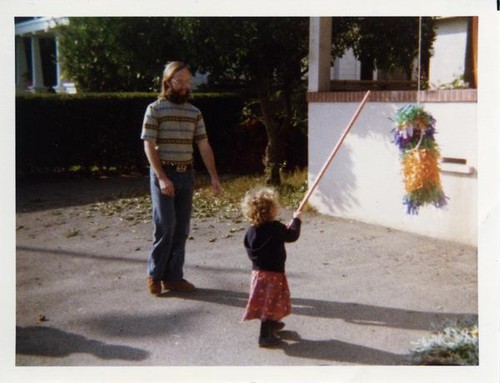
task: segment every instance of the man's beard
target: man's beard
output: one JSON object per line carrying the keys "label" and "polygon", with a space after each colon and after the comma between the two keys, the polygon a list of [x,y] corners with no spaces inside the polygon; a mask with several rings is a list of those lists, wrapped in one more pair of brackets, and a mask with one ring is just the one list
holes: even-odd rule
{"label": "man's beard", "polygon": [[188,101],[188,100],[190,96],[190,92],[191,91],[187,90],[183,93],[176,92],[173,88],[169,88],[166,95],[168,100],[176,104],[182,104]]}

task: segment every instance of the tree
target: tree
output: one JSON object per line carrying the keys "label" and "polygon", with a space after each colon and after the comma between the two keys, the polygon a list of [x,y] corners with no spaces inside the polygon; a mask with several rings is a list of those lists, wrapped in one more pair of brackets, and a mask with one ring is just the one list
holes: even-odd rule
{"label": "tree", "polygon": [[[268,183],[280,184],[279,168],[283,159],[280,155],[281,136],[292,125],[293,107],[292,99],[295,91],[300,88],[307,69],[308,41],[308,18],[184,18],[177,21],[189,50],[188,56],[190,63],[202,71],[209,72],[212,80],[221,83],[228,81],[239,82],[253,91],[259,101],[262,118],[265,125],[268,139],[265,162],[269,174]],[[410,80],[413,68],[413,64],[418,52],[418,18],[414,17],[341,17],[333,19],[332,48],[332,57],[341,57],[347,48],[352,48],[356,56],[370,72],[375,68],[387,71],[402,69]],[[431,52],[434,33],[432,18],[422,18],[422,61],[427,63]]]}
{"label": "tree", "polygon": [[[267,182],[276,185],[280,184],[280,165],[283,161],[281,146],[283,134],[292,126],[294,117],[293,99],[294,93],[300,89],[304,82],[303,77],[307,70],[306,59],[308,52],[308,18],[269,17],[265,18],[183,18],[177,19],[178,30],[183,32],[185,44],[188,48],[188,59],[191,66],[202,72],[208,72],[212,81],[219,84],[230,82],[241,84],[258,99],[263,122],[266,128],[268,142],[264,161],[268,176]],[[305,103],[304,99],[300,102]]]}
{"label": "tree", "polygon": [[63,69],[67,76],[75,80],[79,90],[91,92],[120,91],[146,91],[154,89],[158,89],[160,69],[169,60],[176,59],[182,55],[182,47],[178,43],[178,36],[172,26],[173,19],[166,18],[110,17],[87,17],[85,18],[70,18],[69,25],[59,27],[60,45]]}
{"label": "tree", "polygon": [[[332,36],[333,47],[332,52],[333,57],[341,57],[347,48],[352,48],[355,56],[365,65],[372,69],[377,69],[390,72],[396,69],[402,69],[409,81],[412,77],[414,62],[418,54],[419,17],[342,17],[333,19]],[[434,21],[432,17],[423,17],[421,24],[421,68],[426,67],[432,52],[432,45],[435,38]]]}
{"label": "tree", "polygon": [[[106,17],[102,18],[70,18],[69,26],[61,27],[60,33],[61,55],[63,59],[63,68],[70,78],[75,79],[81,91],[145,91],[159,88],[159,70],[167,61],[180,59],[188,62],[194,72],[210,73],[210,82],[217,85],[238,84],[258,100],[260,115],[266,129],[267,141],[266,154],[264,159],[269,183],[277,185],[281,182],[280,167],[285,159],[283,155],[284,136],[287,131],[305,120],[304,76],[307,72],[309,18],[279,17],[252,18],[248,17],[172,18],[115,18]],[[374,68],[390,71],[396,68],[403,69],[410,78],[418,48],[418,18],[341,17],[333,19],[332,46],[332,57],[341,57],[347,48],[352,48],[355,54],[369,69]],[[422,18],[422,62],[427,61],[431,53],[434,31],[432,18]]]}

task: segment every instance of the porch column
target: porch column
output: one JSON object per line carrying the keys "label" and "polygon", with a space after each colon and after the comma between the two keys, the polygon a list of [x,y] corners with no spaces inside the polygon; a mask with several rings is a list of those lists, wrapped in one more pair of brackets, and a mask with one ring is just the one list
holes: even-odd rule
{"label": "porch column", "polygon": [[54,38],[55,48],[55,53],[56,85],[52,87],[56,92],[57,93],[64,93],[65,91],[64,86],[63,88],[61,73],[60,62],[59,41],[57,34]]}
{"label": "porch column", "polygon": [[331,50],[332,17],[311,17],[310,20],[309,43],[309,62],[308,85],[308,91],[310,92],[329,91],[330,87]]}
{"label": "porch column", "polygon": [[16,73],[16,91],[19,92],[26,91],[28,84],[28,69],[26,55],[23,38],[16,36],[15,39],[16,48],[15,49],[15,59],[16,67],[15,65]]}
{"label": "porch column", "polygon": [[36,36],[32,36],[31,39],[32,61],[31,63],[32,69],[32,83],[29,88],[31,92],[43,91],[47,89],[44,85],[42,65],[41,55],[39,42],[39,38]]}

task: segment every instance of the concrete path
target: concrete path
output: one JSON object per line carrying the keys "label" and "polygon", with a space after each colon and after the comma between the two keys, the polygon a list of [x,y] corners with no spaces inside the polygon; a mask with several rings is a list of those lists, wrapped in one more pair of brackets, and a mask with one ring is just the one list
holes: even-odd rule
{"label": "concrete path", "polygon": [[[114,216],[88,215],[95,200],[103,200],[117,189],[106,183],[79,184],[76,193],[68,183],[61,186],[62,192],[73,190],[74,202],[56,203],[57,194],[50,193],[48,185],[24,187],[17,215],[16,292],[16,366],[339,366],[408,365],[412,343],[431,334],[433,327],[447,320],[477,318],[477,248],[441,241],[371,225],[312,214],[304,214],[302,234],[298,242],[288,245],[287,273],[292,294],[293,314],[285,319],[286,327],[281,334],[284,344],[274,349],[261,349],[257,344],[259,322],[240,322],[249,289],[250,267],[242,246],[242,238],[246,225],[219,218],[195,219],[192,224],[192,238],[188,243],[185,276],[199,288],[193,293],[165,293],[158,297],[151,296],[146,289],[146,259],[150,245],[151,223],[130,224]],[[144,186],[143,180],[115,184],[122,191]],[[283,220],[289,220],[290,212],[282,211]],[[38,205],[32,201],[37,194]]]}

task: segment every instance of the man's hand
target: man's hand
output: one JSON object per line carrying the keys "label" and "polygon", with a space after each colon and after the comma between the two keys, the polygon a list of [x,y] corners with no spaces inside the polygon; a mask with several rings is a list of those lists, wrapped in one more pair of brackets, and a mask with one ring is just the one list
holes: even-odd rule
{"label": "man's hand", "polygon": [[150,140],[144,140],[144,147],[145,153],[152,168],[155,174],[159,181],[159,187],[162,194],[172,198],[175,194],[174,184],[169,180],[164,171],[162,167],[160,158],[156,149],[156,141]]}
{"label": "man's hand", "polygon": [[215,162],[214,155],[211,147],[208,141],[209,140],[205,138],[197,142],[200,154],[203,161],[209,173],[211,178],[212,190],[216,196],[222,193],[223,191],[217,172]]}
{"label": "man's hand", "polygon": [[217,196],[221,195],[224,191],[221,184],[219,179],[218,178],[214,178],[211,182],[212,187],[212,191],[215,196]]}
{"label": "man's hand", "polygon": [[170,197],[174,197],[175,193],[175,189],[173,183],[167,178],[161,178],[160,180],[159,178],[159,183],[160,189],[162,194],[167,196]]}

